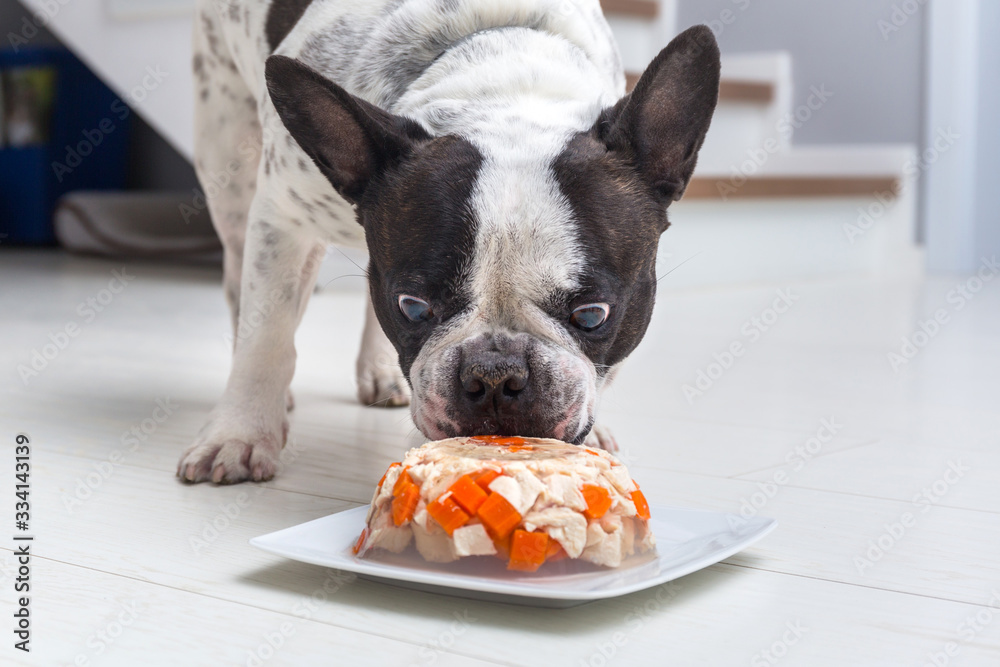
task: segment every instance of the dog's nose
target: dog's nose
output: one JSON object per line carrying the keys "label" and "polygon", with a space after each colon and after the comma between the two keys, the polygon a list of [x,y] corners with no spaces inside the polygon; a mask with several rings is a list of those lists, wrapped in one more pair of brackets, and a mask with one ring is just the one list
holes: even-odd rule
{"label": "dog's nose", "polygon": [[464,361],[460,370],[459,379],[466,398],[470,402],[475,405],[499,405],[516,401],[528,384],[529,373],[526,360],[516,355],[504,354],[497,351],[482,351]]}

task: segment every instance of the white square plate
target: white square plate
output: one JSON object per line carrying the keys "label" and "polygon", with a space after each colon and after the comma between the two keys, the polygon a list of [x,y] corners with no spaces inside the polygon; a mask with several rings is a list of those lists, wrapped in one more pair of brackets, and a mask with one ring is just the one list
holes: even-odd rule
{"label": "white square plate", "polygon": [[762,517],[747,519],[726,513],[659,506],[652,506],[650,524],[656,539],[656,552],[628,558],[619,568],[609,569],[578,561],[565,560],[546,565],[537,574],[507,571],[503,562],[493,557],[467,558],[450,564],[426,563],[410,549],[402,554],[381,553],[360,558],[352,554],[352,548],[364,526],[367,506],[362,506],[251,539],[249,544],[263,550],[296,560],[355,573],[362,577],[404,587],[462,597],[547,607],[568,607],[594,600],[624,595],[667,582],[719,562],[759,540],[776,527],[776,520]]}

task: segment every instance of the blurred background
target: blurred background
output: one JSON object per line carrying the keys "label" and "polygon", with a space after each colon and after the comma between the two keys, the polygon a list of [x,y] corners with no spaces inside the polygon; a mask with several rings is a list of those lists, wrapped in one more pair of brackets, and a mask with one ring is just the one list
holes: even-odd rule
{"label": "blurred background", "polygon": [[[673,35],[692,24],[705,23],[716,33],[724,55],[721,101],[691,189],[671,213],[675,224],[661,258],[661,271],[698,257],[669,281],[674,286],[850,275],[898,277],[930,272],[969,272],[1000,249],[1000,204],[988,188],[1000,175],[1000,134],[990,125],[1000,114],[996,75],[1000,52],[986,30],[1000,24],[1000,5],[982,0],[846,0],[835,4],[786,0],[605,0],[601,3],[616,33],[631,81]],[[0,123],[0,230],[2,246],[61,244],[81,252],[216,261],[216,246],[190,162],[192,147],[190,32],[194,0],[24,0],[0,4],[3,117]],[[331,253],[322,282],[356,269],[341,253]]]}

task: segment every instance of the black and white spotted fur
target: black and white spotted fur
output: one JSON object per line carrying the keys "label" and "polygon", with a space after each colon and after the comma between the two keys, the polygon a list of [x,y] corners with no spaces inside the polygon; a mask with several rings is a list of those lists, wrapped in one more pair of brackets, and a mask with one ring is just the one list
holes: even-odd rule
{"label": "black and white spotted fur", "polygon": [[[410,404],[415,425],[431,439],[479,432],[554,437],[578,443],[592,437],[598,395],[645,333],[654,301],[656,248],[670,202],[682,196],[717,100],[719,54],[709,30],[695,27],[676,38],[652,63],[627,97],[617,47],[595,0],[200,0],[194,36],[196,88],[196,168],[209,196],[210,212],[225,246],[225,290],[232,312],[235,337],[233,369],[224,396],[179,464],[178,473],[186,481],[236,482],[271,478],[287,434],[295,356],[293,340],[327,245],[368,246],[370,299],[357,372],[360,399],[365,403]],[[468,373],[518,377],[517,387],[484,404],[469,399]],[[595,302],[610,304],[610,314],[603,326],[587,332],[569,323],[574,307]],[[434,316],[414,323],[402,315],[397,302],[402,293],[429,302]],[[612,442],[600,431],[598,445]]]}

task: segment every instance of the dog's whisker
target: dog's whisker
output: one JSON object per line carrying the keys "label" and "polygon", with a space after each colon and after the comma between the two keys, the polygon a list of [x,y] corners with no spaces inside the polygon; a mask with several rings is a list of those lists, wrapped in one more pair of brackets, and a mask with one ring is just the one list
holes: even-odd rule
{"label": "dog's whisker", "polygon": [[665,273],[659,278],[657,279],[657,283],[658,283],[673,272],[675,271],[685,264],[698,256],[703,253],[699,252],[686,259]]}
{"label": "dog's whisker", "polygon": [[344,257],[361,271],[364,273],[366,278],[368,277],[368,272],[367,268],[361,266],[345,253],[343,251],[338,245],[331,246],[335,249]]}
{"label": "dog's whisker", "polygon": [[367,279],[367,275],[349,274],[343,274],[345,275],[338,276],[333,278],[329,281],[323,285],[323,289],[329,285],[333,282],[342,278],[351,277],[356,277],[360,278]]}

